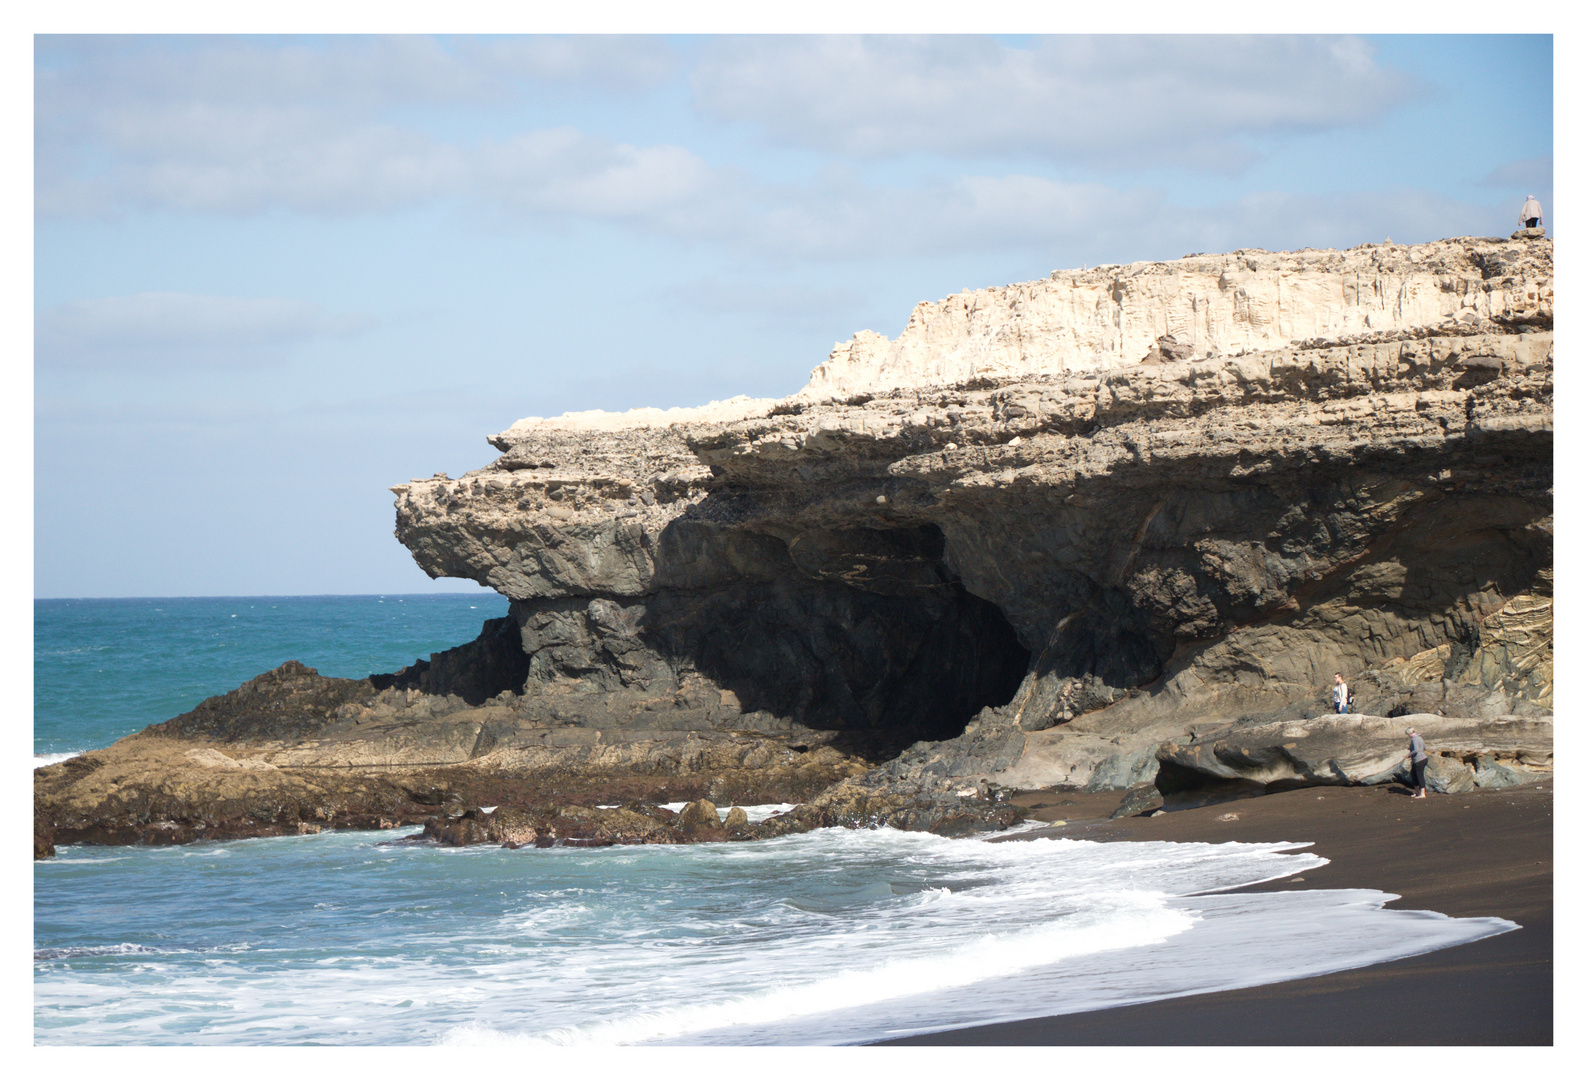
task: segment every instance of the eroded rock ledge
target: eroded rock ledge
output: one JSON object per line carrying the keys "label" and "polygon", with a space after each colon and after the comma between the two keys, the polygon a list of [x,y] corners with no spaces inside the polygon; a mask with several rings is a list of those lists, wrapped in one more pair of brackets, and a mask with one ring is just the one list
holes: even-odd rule
{"label": "eroded rock ledge", "polygon": [[[1356,710],[1382,719],[1421,713],[1469,723],[1446,749],[1480,783],[1517,783],[1552,765],[1552,244],[1474,239],[1346,252],[1247,253],[1065,274],[921,306],[897,343],[860,336],[820,367],[794,398],[519,422],[489,441],[502,453],[460,479],[418,478],[396,492],[397,535],[429,575],[469,578],[513,602],[478,641],[370,681],[278,674],[318,702],[301,720],[212,703],[118,745],[170,745],[188,756],[194,741],[260,767],[211,769],[227,785],[302,785],[293,810],[270,821],[432,821],[406,794],[441,789],[545,824],[557,806],[699,799],[804,804],[793,814],[734,835],[816,825],[885,823],[951,833],[1012,820],[1000,790],[1055,785],[1121,789],[1278,781],[1228,772],[1208,732],[1246,760],[1285,761],[1286,747],[1326,728],[1326,685],[1341,670],[1356,689]],[[40,772],[41,813],[78,839],[116,833],[87,790],[111,760],[91,756]],[[1383,782],[1384,773],[1296,765],[1286,783]],[[178,820],[176,803],[137,804],[147,825]],[[1380,743],[1392,727],[1358,726],[1346,741]],[[286,690],[256,683],[235,693],[275,700]],[[116,790],[155,792],[159,769]]]}

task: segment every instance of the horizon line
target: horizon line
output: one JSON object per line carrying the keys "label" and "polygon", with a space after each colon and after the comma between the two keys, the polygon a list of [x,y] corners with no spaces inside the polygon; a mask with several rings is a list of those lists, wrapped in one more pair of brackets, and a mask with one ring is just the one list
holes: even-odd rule
{"label": "horizon line", "polygon": [[388,597],[479,596],[496,596],[507,599],[503,594],[482,586],[478,592],[463,590],[442,590],[427,592],[308,593],[256,594],[231,593],[178,595],[172,594],[147,594],[108,596],[34,596],[33,601],[144,600],[228,599],[270,599]]}

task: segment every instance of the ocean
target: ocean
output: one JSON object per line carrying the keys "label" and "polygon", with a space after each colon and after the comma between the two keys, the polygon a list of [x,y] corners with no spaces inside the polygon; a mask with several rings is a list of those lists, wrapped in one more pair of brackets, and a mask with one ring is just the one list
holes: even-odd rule
{"label": "ocean", "polygon": [[[409,829],[214,842],[167,848],[66,846],[34,867],[34,1032],[37,1045],[749,1045],[841,1044],[1281,981],[1413,955],[1508,931],[1515,923],[1384,908],[1391,895],[1369,890],[1228,891],[1322,866],[1301,836],[1269,844],[1105,843],[1045,838],[1006,844],[882,830],[828,830],[752,843],[606,848],[444,848],[401,842]],[[35,609],[35,763],[94,748],[183,711],[291,658],[341,677],[389,670],[474,637],[482,620],[506,613],[503,599],[473,595],[37,601]]]}
{"label": "ocean", "polygon": [[299,660],[327,676],[357,678],[389,672],[477,637],[484,620],[507,615],[508,601],[493,593],[369,596],[146,598],[36,600],[34,619],[34,749],[37,765],[96,748],[185,712],[207,697],[222,694],[289,660]]}

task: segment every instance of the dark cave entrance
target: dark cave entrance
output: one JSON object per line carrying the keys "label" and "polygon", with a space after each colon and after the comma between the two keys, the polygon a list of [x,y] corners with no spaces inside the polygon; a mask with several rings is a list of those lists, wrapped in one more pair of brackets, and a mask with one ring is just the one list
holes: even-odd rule
{"label": "dark cave entrance", "polygon": [[[591,701],[610,693],[610,722],[621,727],[634,698],[659,698],[699,676],[734,695],[744,713],[762,712],[834,735],[834,746],[877,762],[892,757],[917,741],[955,738],[981,709],[1010,702],[1032,659],[997,606],[968,592],[943,562],[944,539],[935,527],[881,531],[865,529],[802,533],[787,543],[787,557],[762,566],[765,576],[707,590],[673,590],[626,600],[573,598],[515,604],[513,616],[487,621],[479,638],[390,675],[371,676],[376,687],[416,688],[427,694],[456,694],[476,706],[505,691],[533,696],[547,678],[581,686]],[[532,658],[524,649],[531,620],[540,645]],[[598,723],[603,711],[595,707],[588,715]]]}
{"label": "dark cave entrance", "polygon": [[764,710],[814,728],[839,732],[838,745],[876,760],[892,757],[916,741],[955,738],[981,709],[1010,702],[1030,666],[1030,655],[996,605],[968,593],[942,561],[944,543],[939,529],[929,527],[885,531],[857,529],[801,535],[788,545],[797,573],[743,590],[710,615],[694,651],[698,670],[735,693],[746,710]]}

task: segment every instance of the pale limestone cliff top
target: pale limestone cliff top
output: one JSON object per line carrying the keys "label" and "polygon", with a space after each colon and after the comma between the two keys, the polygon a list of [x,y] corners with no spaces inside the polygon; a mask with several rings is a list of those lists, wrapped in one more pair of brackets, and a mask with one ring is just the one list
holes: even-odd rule
{"label": "pale limestone cliff top", "polygon": [[1047,279],[970,291],[917,305],[896,340],[867,329],[838,344],[798,393],[783,399],[737,397],[692,408],[582,411],[551,418],[527,417],[491,440],[511,442],[537,431],[612,431],[738,421],[768,416],[779,403],[839,400],[856,395],[994,380],[1103,371],[1140,363],[1164,335],[1172,335],[1185,360],[1215,359],[1280,348],[1302,341],[1453,327],[1485,321],[1552,321],[1552,241],[1461,237],[1414,245],[1364,244],[1346,251],[1313,248],[1283,253],[1247,248],[1224,254],[1193,254],[1177,260],[1054,271]]}
{"label": "pale limestone cliff top", "polygon": [[1192,360],[1280,348],[1298,341],[1406,331],[1485,319],[1513,321],[1552,314],[1552,245],[1548,241],[1456,238],[1418,245],[1368,244],[1345,251],[1331,249],[1276,252],[1248,249],[1218,255],[1196,254],[1175,260],[1057,271],[1044,280],[972,291],[917,305],[897,339],[866,330],[835,346],[827,361],[816,368],[799,398],[820,399],[971,381],[1106,370],[1142,361],[1162,336],[1171,335]]}
{"label": "pale limestone cliff top", "polygon": [[514,434],[531,429],[550,429],[572,431],[606,431],[645,427],[664,427],[677,423],[730,423],[767,413],[778,400],[769,398],[751,398],[746,395],[739,396],[694,407],[675,407],[667,409],[645,407],[619,412],[592,410],[566,413],[553,418],[527,417],[516,421],[507,431],[496,437],[510,440]]}

